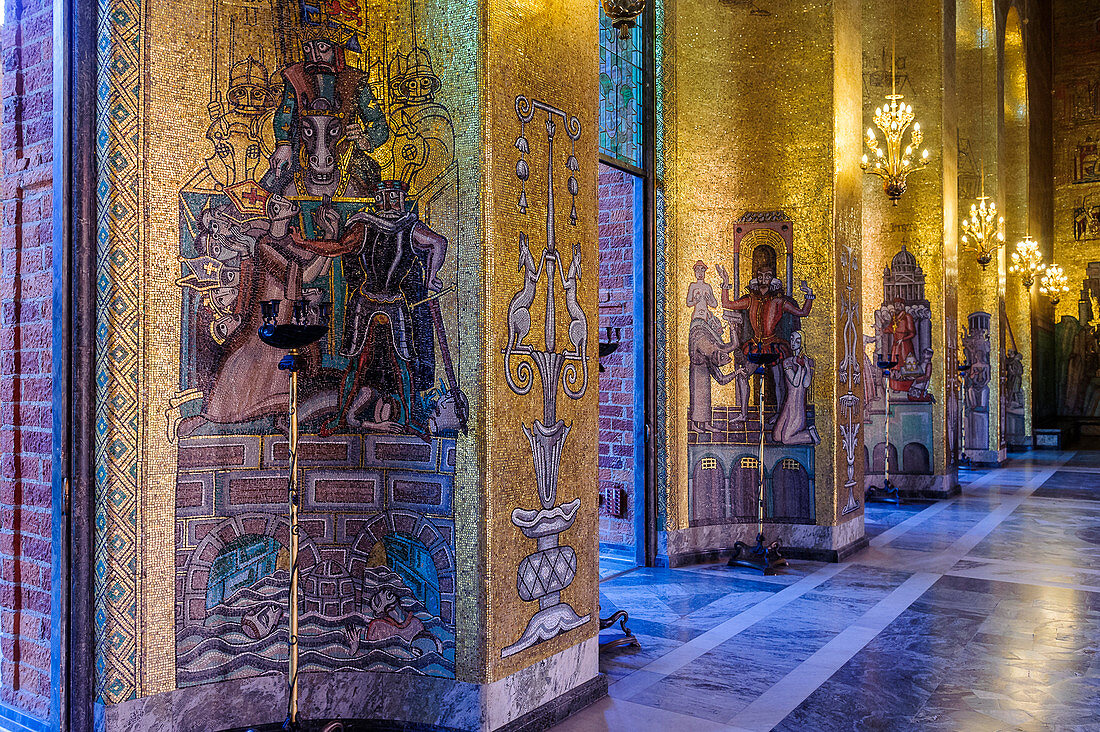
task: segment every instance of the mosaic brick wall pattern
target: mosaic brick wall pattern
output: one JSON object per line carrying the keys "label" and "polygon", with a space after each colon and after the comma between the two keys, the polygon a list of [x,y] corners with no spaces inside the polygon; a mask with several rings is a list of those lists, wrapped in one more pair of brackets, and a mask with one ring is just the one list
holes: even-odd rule
{"label": "mosaic brick wall pattern", "polygon": [[[454,439],[435,438],[428,442],[381,435],[345,434],[322,439],[310,437],[300,443],[303,549],[300,559],[302,628],[301,662],[306,669],[403,670],[443,676],[453,675],[455,579],[451,498],[455,463]],[[281,671],[285,665],[289,526],[284,514],[288,444],[282,436],[239,435],[187,438],[180,443],[180,470],[176,496],[177,522],[178,685],[250,674],[256,670]],[[401,622],[386,620],[385,604],[400,600]]]}

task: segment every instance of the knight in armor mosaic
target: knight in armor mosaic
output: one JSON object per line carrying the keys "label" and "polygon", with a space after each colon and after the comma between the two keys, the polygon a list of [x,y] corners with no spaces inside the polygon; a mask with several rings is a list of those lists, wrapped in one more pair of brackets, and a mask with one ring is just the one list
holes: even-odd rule
{"label": "knight in armor mosaic", "polygon": [[262,160],[269,158],[275,147],[275,140],[270,121],[275,105],[275,98],[268,82],[268,70],[263,64],[250,56],[232,66],[225,106],[219,98],[207,105],[212,122],[206,134],[214,150],[206,160],[208,176],[205,186],[216,191],[246,180],[253,180],[264,171],[259,167]]}
{"label": "knight in armor mosaic", "polygon": [[454,160],[454,130],[448,110],[434,99],[441,86],[441,81],[433,69],[428,50],[417,48],[407,54],[399,54],[389,63],[390,93],[394,102],[391,112],[393,127],[391,153],[393,160],[382,167],[394,170],[394,176],[409,183],[409,197],[415,197],[441,177]]}
{"label": "knight in armor mosaic", "polygon": [[[350,359],[342,381],[337,418],[322,431],[327,433],[349,425],[396,433],[409,432],[427,437],[432,405],[420,395],[433,387],[435,375],[434,334],[439,334],[441,346],[446,350],[446,339],[436,297],[444,289],[439,274],[445,260],[448,241],[419,220],[417,213],[406,206],[407,185],[401,181],[383,181],[376,186],[376,210],[358,212],[349,218],[342,234],[338,239],[304,239],[296,230],[290,233],[299,247],[328,256],[355,255],[360,279],[347,304],[341,355]],[[332,207],[321,207],[319,215],[335,223],[338,215]],[[452,384],[453,393],[458,394],[457,384]]]}

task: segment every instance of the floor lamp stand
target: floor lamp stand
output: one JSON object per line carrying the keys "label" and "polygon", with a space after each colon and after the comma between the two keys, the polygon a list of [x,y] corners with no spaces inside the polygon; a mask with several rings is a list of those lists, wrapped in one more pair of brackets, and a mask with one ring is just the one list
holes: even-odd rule
{"label": "floor lamp stand", "polygon": [[897,362],[879,358],[877,365],[882,370],[885,395],[884,456],[884,480],[881,488],[870,486],[866,495],[867,500],[875,498],[900,505],[902,501],[897,486],[890,481],[890,436],[891,418],[890,395],[891,391],[890,380],[890,370],[899,364]]}
{"label": "floor lamp stand", "polygon": [[765,467],[764,454],[765,432],[764,407],[764,377],[767,366],[779,359],[778,353],[749,352],[745,357],[757,366],[754,374],[758,376],[759,418],[760,434],[758,460],[758,532],[755,546],[750,546],[740,540],[736,542],[727,566],[742,566],[760,571],[764,574],[775,574],[780,566],[787,566],[787,561],[780,553],[780,539],[774,539],[768,543],[765,537],[763,524],[765,501]]}

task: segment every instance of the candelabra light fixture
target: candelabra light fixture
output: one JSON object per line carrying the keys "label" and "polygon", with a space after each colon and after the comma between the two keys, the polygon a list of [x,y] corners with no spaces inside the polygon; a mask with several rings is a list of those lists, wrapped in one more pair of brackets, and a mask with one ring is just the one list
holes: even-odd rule
{"label": "candelabra light fixture", "polygon": [[[313,303],[305,299],[293,300],[292,322],[280,324],[278,320],[281,300],[269,300],[260,302],[263,324],[258,331],[259,339],[267,345],[288,352],[278,363],[278,369],[289,372],[288,437],[289,464],[288,497],[290,583],[288,598],[288,715],[280,729],[290,732],[300,732],[305,728],[314,728],[299,722],[299,599],[298,595],[299,577],[298,559],[300,534],[299,521],[300,498],[299,477],[299,425],[298,372],[302,365],[302,350],[326,336],[332,316],[332,301]],[[345,728],[340,721],[334,720],[324,724],[323,732],[342,732]]]}
{"label": "candelabra light fixture", "polygon": [[[881,144],[873,128],[868,128],[865,143],[873,155],[873,159],[866,154],[862,156],[861,167],[865,173],[876,175],[882,180],[884,192],[895,206],[906,189],[907,179],[910,174],[926,167],[929,162],[928,149],[920,149],[923,136],[919,123],[914,121],[915,117],[912,106],[902,101],[903,97],[896,92],[896,19],[892,41],[892,91],[886,98],[888,103],[876,108],[873,120],[883,135],[885,144]],[[902,147],[904,136],[911,125],[910,143]]]}
{"label": "candelabra light fixture", "polygon": [[619,30],[619,38],[624,40],[630,38],[631,33],[637,22],[637,18],[643,11],[645,7],[645,0],[601,0],[604,13],[612,22],[612,26]]}
{"label": "candelabra light fixture", "polygon": [[1063,270],[1060,266],[1052,264],[1046,268],[1040,279],[1040,293],[1049,297],[1051,301],[1052,305],[1057,305],[1062,297],[1071,291],[1067,278]]}
{"label": "candelabra light fixture", "polygon": [[1011,253],[1011,261],[1010,272],[1020,274],[1022,278],[1022,283],[1026,289],[1030,290],[1037,278],[1044,273],[1045,269],[1042,255],[1039,249],[1039,243],[1027,234],[1023,241],[1018,242],[1015,251]]}
{"label": "candelabra light fixture", "polygon": [[[985,195],[983,181],[982,192],[977,203],[971,205],[970,216],[962,222],[963,235],[961,239],[962,248],[977,255],[977,261],[984,271],[992,260],[994,254],[1004,243],[1004,218],[998,216],[995,202]],[[982,172],[984,178],[984,166]]]}
{"label": "candelabra light fixture", "polygon": [[[885,152],[873,128],[867,130],[866,146],[875,154],[873,159],[863,154],[861,166],[866,173],[876,175],[882,179],[884,192],[895,206],[906,189],[907,179],[910,173],[923,169],[929,162],[928,149],[921,150],[919,156],[913,157],[923,138],[919,123],[915,122],[912,106],[901,101],[903,96],[895,93],[887,96],[888,104],[876,109],[873,119],[875,124],[882,132],[885,139]],[[911,123],[912,127],[909,144],[902,150],[902,140]]]}

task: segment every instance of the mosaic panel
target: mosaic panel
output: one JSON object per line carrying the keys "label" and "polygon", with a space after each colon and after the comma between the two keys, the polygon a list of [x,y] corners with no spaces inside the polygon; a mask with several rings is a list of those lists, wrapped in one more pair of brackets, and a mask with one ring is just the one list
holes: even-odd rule
{"label": "mosaic panel", "polygon": [[[712,265],[720,281],[720,300],[707,278],[709,267],[702,259],[693,264],[694,281],[687,287],[685,305],[692,311],[687,343],[689,375],[688,442],[690,526],[751,522],[758,518],[760,475],[758,455],[763,432],[763,516],[768,521],[814,523],[814,447],[821,442],[815,422],[814,391],[816,360],[804,350],[802,319],[811,316],[816,295],[805,280],[799,281],[801,304],[794,296],[794,223],[783,212],[747,213],[736,222],[729,262]],[[735,386],[733,403],[714,405],[712,396],[712,384]],[[753,360],[766,356],[772,360],[758,368]],[[742,268],[745,264],[749,278],[742,291]]]}
{"label": "mosaic panel", "polygon": [[[260,465],[228,461],[179,467],[179,482],[202,484],[211,513],[180,512],[178,537],[205,535],[199,544],[177,541],[177,683],[181,686],[280,670],[285,663],[286,562],[220,570],[243,542],[259,542],[267,534],[233,516],[281,515],[286,497],[288,379],[278,363],[284,354],[259,341],[263,302],[280,302],[276,323],[290,323],[295,302],[333,302],[329,336],[303,353],[299,415],[307,440],[302,446],[300,477],[307,489],[300,521],[317,557],[300,565],[302,577],[301,660],[304,670],[385,670],[454,676],[453,470],[442,459],[454,453],[456,435],[468,430],[468,400],[456,381],[457,332],[446,325],[442,309],[454,307],[458,178],[451,111],[436,99],[447,74],[397,16],[391,24],[368,25],[366,4],[270,3],[246,12],[218,4],[212,15],[209,154],[179,191],[181,317],[180,380],[168,431],[184,451],[197,439],[208,453],[237,446],[245,435],[264,443]],[[206,577],[206,607],[194,597]],[[277,543],[286,534],[267,521]],[[266,29],[235,36],[235,28]]]}
{"label": "mosaic panel", "polygon": [[434,3],[191,0],[187,2],[103,3],[100,14],[98,399],[97,432],[97,681],[103,702],[114,703],[172,688],[284,670],[286,664],[288,377],[278,364],[283,354],[259,342],[263,303],[278,302],[277,324],[290,323],[295,309],[333,302],[328,336],[301,354],[300,422],[302,663],[305,670],[375,670],[454,677],[456,646],[455,484],[464,469],[455,458],[472,416],[464,388],[457,304],[461,250],[476,225],[460,226],[459,205],[477,183],[460,178],[461,135],[477,125],[454,114],[467,107],[469,50]]}
{"label": "mosaic panel", "polygon": [[598,421],[598,292],[597,167],[600,124],[594,91],[598,88],[599,44],[596,5],[570,0],[551,4],[486,3],[486,55],[492,60],[484,80],[486,114],[493,122],[487,149],[487,188],[493,192],[485,218],[486,324],[497,324],[487,335],[485,427],[491,442],[485,453],[485,616],[487,677],[492,682],[561,653],[548,670],[574,656],[562,653],[597,634],[598,568],[592,554],[598,542],[597,469]]}

